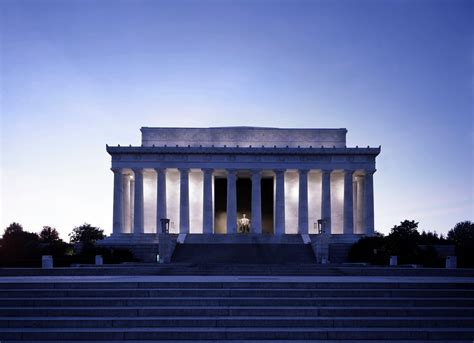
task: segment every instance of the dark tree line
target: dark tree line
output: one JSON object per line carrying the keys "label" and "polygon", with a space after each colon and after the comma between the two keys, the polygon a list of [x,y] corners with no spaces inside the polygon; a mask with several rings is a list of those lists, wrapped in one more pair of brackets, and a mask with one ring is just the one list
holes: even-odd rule
{"label": "dark tree line", "polygon": [[391,228],[390,233],[386,236],[379,233],[372,237],[368,237],[362,238],[356,243],[352,247],[349,254],[349,259],[353,262],[365,262],[380,265],[387,265],[389,260],[390,256],[398,256],[398,264],[420,264],[427,267],[442,267],[444,264],[444,257],[439,254],[437,246],[448,245],[454,245],[459,267],[474,267],[474,224],[470,221],[464,221],[456,224],[448,233],[446,237],[439,235],[435,232],[424,231],[418,232],[418,223],[413,220],[405,220]]}
{"label": "dark tree line", "polygon": [[39,234],[31,232],[25,231],[20,224],[14,222],[6,228],[0,242],[0,267],[39,267],[41,264],[41,255],[52,255],[55,266],[68,266],[74,263],[93,263],[95,254],[103,255],[106,262],[111,263],[125,261],[132,261],[133,257],[128,250],[120,249],[109,249],[95,246],[96,241],[106,238],[102,229],[86,223],[73,228],[72,232],[69,234],[70,242],[66,243],[60,238],[57,230],[49,226],[44,226]]}

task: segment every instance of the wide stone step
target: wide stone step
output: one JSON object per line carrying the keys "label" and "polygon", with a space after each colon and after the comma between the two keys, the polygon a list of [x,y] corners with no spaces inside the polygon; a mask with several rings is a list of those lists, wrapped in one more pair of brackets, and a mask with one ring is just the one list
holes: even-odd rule
{"label": "wide stone step", "polygon": [[179,289],[165,289],[149,288],[137,289],[117,288],[103,289],[19,289],[18,290],[6,289],[0,290],[0,298],[14,298],[75,297],[95,297],[99,298],[118,297],[194,297],[198,296],[205,297],[311,297],[372,297],[376,298],[383,297],[404,297],[411,298],[428,297],[451,298],[461,297],[468,298],[474,298],[474,290],[462,289],[453,290],[443,289],[415,289],[411,290],[405,289],[314,289],[255,289],[251,288],[247,289],[197,288]]}
{"label": "wide stone step", "polygon": [[55,306],[77,306],[102,307],[109,306],[113,307],[118,306],[140,306],[144,308],[156,306],[275,306],[344,306],[387,306],[391,307],[410,306],[414,307],[418,306],[449,307],[474,307],[474,298],[404,298],[393,297],[389,298],[355,297],[318,298],[274,297],[253,298],[245,297],[193,297],[181,298],[171,297],[125,298],[121,297],[115,298],[88,298],[84,297],[78,298],[38,298],[31,299],[19,298],[0,299],[0,307],[14,307],[33,306],[37,307],[46,306],[50,307]]}
{"label": "wide stone step", "polygon": [[176,339],[213,340],[281,339],[292,340],[300,339],[341,340],[368,339],[376,340],[380,339],[405,340],[445,340],[460,339],[471,340],[474,335],[474,329],[444,328],[331,328],[284,328],[276,327],[254,328],[207,328],[181,327],[179,331],[175,328],[77,328],[72,329],[66,328],[45,329],[41,328],[4,328],[0,334],[0,339],[5,340],[55,340],[59,341],[82,340],[172,340]]}
{"label": "wide stone step", "polygon": [[45,316],[52,317],[95,317],[99,316],[110,317],[128,317],[171,316],[249,316],[272,317],[293,316],[352,317],[372,317],[376,316],[387,317],[474,317],[474,307],[442,307],[432,306],[399,308],[401,307],[379,306],[303,306],[299,307],[289,306],[179,306],[137,307],[129,306],[121,307],[64,307],[0,307],[0,317],[41,317]]}
{"label": "wide stone step", "polygon": [[143,317],[139,318],[117,317],[91,317],[57,318],[44,317],[22,318],[0,317],[0,328],[72,328],[76,327],[87,328],[110,328],[117,327],[121,328],[140,327],[291,327],[314,327],[320,328],[343,327],[350,328],[372,327],[401,328],[405,327],[424,328],[439,328],[474,327],[474,317],[454,317],[450,318],[442,317],[392,317],[388,318],[370,317],[262,317],[255,316],[243,317],[236,316],[232,317],[207,316],[193,317],[176,317],[165,316],[161,317]]}
{"label": "wide stone step", "polygon": [[445,289],[474,290],[474,283],[460,282],[388,282],[311,282],[307,282],[295,280],[294,282],[279,282],[277,277],[242,277],[240,282],[198,282],[186,280],[179,280],[175,282],[120,282],[94,281],[88,282],[86,277],[80,279],[81,282],[54,282],[54,279],[49,278],[43,282],[6,282],[0,283],[0,288],[5,290],[26,289],[94,289],[150,289],[154,288],[159,289],[185,289],[194,288],[198,289],[202,288],[225,289],[332,289],[406,289],[410,290],[417,289]]}

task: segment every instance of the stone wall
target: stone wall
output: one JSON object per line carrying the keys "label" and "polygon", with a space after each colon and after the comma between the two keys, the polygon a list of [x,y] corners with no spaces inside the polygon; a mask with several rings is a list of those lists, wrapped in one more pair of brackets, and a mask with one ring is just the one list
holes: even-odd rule
{"label": "stone wall", "polygon": [[294,148],[299,146],[307,148],[311,146],[316,147],[332,147],[343,148],[346,144],[346,136],[347,130],[343,128],[339,129],[290,129],[250,127],[226,127],[204,128],[164,128],[142,127],[142,146],[149,147],[154,145],[159,146],[172,146],[211,147],[211,146],[220,147],[226,146],[231,147],[239,146],[244,147],[251,145],[254,147],[261,147],[262,145],[268,147],[284,147],[288,146]]}

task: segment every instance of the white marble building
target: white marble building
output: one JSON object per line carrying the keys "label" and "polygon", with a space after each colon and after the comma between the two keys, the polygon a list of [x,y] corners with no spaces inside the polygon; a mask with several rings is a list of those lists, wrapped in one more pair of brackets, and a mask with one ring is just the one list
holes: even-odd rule
{"label": "white marble building", "polygon": [[372,235],[374,231],[374,202],[373,175],[375,171],[375,159],[381,148],[359,147],[346,147],[346,129],[300,129],[245,127],[187,128],[160,128],[142,127],[142,146],[107,146],[107,151],[112,157],[112,169],[114,177],[113,231],[111,239],[120,241],[153,239],[161,229],[160,218],[170,218],[170,233],[236,234],[239,230],[239,221],[245,214],[250,220],[250,234],[318,234],[318,219],[325,231],[333,236],[354,237],[361,235]]}

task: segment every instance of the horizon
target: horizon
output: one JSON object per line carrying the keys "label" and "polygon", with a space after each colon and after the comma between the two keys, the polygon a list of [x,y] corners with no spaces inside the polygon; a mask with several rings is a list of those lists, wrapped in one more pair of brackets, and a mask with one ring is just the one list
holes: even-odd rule
{"label": "horizon", "polygon": [[12,222],[19,222],[27,231],[40,232],[43,226],[55,227],[65,241],[74,227],[86,222],[101,228],[110,236],[112,224],[113,175],[105,145],[141,145],[140,127],[267,127],[284,128],[347,128],[347,146],[381,146],[374,181],[376,230],[385,234],[405,219],[419,221],[419,229],[445,234],[457,223],[474,219],[473,41],[474,3],[467,0],[419,2],[369,1],[238,1],[234,2],[202,1],[138,1],[70,2],[21,0],[1,2],[1,65],[2,101],[0,106],[1,146],[0,233]]}

